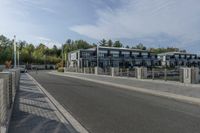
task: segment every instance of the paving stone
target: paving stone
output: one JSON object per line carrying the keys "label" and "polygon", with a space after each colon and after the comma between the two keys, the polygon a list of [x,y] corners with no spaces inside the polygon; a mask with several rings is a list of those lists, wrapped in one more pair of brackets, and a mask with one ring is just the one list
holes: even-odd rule
{"label": "paving stone", "polygon": [[20,88],[16,96],[15,104],[13,110],[13,112],[9,129],[8,133],[68,133],[70,132],[67,127],[66,124],[61,122],[57,116],[55,112],[55,108],[52,107],[47,99],[46,95],[42,92],[36,84],[25,74],[24,73],[21,77],[20,84]]}

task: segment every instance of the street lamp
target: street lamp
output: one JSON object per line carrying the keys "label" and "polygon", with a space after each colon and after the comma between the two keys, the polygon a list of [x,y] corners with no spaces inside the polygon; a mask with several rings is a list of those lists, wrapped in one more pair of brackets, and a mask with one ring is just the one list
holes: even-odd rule
{"label": "street lamp", "polygon": [[63,56],[64,52],[63,45],[62,43],[62,68],[64,65],[64,54]]}
{"label": "street lamp", "polygon": [[98,59],[99,55],[99,46],[97,44],[97,69],[98,71],[99,61],[99,57]]}
{"label": "street lamp", "polygon": [[14,39],[13,43],[14,49],[14,68],[16,68],[16,36],[14,34]]}
{"label": "street lamp", "polygon": [[18,57],[17,56],[18,60],[18,69],[20,66],[20,60],[19,57],[20,59],[20,54],[21,54],[18,49],[17,55]]}

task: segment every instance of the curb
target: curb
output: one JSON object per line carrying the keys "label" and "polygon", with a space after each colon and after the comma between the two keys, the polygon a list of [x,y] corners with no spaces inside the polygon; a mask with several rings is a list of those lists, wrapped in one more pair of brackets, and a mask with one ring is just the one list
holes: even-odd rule
{"label": "curb", "polygon": [[194,104],[200,106],[200,98],[189,97],[187,96],[179,95],[166,92],[164,92],[152,90],[141,88],[135,87],[113,83],[102,81],[86,78],[74,76],[69,75],[65,74],[57,73],[53,72],[49,72],[49,74],[60,76],[64,76],[78,79],[89,81],[102,84],[107,85],[113,86],[115,87],[119,87],[125,89],[139,92],[148,94],[156,96],[164,97],[170,99],[172,99],[178,101],[185,102],[190,104]]}
{"label": "curb", "polygon": [[34,81],[32,82],[36,83],[41,90],[48,98],[52,105],[53,106],[59,111],[55,113],[57,114],[57,115],[62,122],[66,123],[71,124],[71,126],[75,129],[70,128],[72,127],[67,126],[68,129],[73,133],[75,133],[74,130],[76,130],[76,133],[90,133],[73,117],[57,100],[55,100],[55,99],[50,93],[46,91],[46,89],[39,84],[30,74],[26,74]]}

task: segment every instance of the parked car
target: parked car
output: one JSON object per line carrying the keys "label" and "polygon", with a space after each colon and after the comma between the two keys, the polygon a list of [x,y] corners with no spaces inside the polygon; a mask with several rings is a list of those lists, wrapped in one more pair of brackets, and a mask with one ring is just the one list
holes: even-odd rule
{"label": "parked car", "polygon": [[23,67],[21,67],[20,70],[21,73],[26,73],[27,71],[27,69]]}

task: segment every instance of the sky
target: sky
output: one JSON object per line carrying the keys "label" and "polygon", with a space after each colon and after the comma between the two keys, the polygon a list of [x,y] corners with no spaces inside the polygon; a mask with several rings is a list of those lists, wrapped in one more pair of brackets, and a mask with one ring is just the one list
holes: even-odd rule
{"label": "sky", "polygon": [[141,43],[148,47],[176,47],[187,50],[187,51],[200,54],[200,0],[0,0],[0,33],[10,38],[16,35],[18,40],[26,40],[27,42],[37,44],[41,42],[51,47],[54,44],[59,46],[69,38],[74,40],[79,39],[87,40],[91,43],[96,43],[103,38],[122,41],[124,45],[132,46]]}

